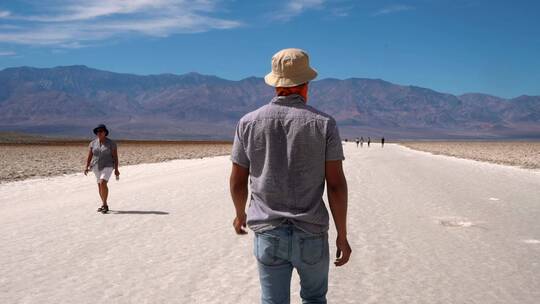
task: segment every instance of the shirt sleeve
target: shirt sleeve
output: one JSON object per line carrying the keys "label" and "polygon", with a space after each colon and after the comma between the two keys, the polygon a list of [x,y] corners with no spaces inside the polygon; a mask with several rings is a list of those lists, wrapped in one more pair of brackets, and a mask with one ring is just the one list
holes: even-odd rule
{"label": "shirt sleeve", "polygon": [[233,145],[231,155],[231,160],[232,162],[241,166],[245,168],[249,168],[250,162],[245,149],[243,141],[242,132],[242,128],[239,122],[236,127]]}
{"label": "shirt sleeve", "polygon": [[327,126],[326,143],[326,156],[325,154],[326,161],[340,160],[344,160],[343,148],[337,125],[334,119],[330,119]]}
{"label": "shirt sleeve", "polygon": [[116,142],[111,140],[111,149],[113,150],[117,149],[117,145]]}

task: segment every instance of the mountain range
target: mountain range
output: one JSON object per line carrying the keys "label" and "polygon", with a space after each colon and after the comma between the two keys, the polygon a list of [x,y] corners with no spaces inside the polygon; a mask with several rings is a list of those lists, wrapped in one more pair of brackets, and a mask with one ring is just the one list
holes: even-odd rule
{"label": "mountain range", "polygon": [[[181,75],[165,74],[147,76],[109,72],[82,66],[65,66],[52,68],[15,67],[0,71],[0,130],[52,135],[75,136],[92,136],[91,128],[98,123],[106,123],[111,128],[111,137],[139,139],[231,139],[236,122],[246,113],[270,101],[274,94],[272,88],[266,85],[262,78],[252,77],[236,81],[195,73]],[[488,139],[533,138],[540,139],[540,96],[521,96],[510,100],[480,93],[456,95],[442,93],[422,87],[398,85],[379,79],[351,78],[346,80],[324,79],[311,82],[308,103],[334,117],[338,123],[342,137],[369,136],[373,138],[383,136],[392,139],[462,139],[477,138]]]}

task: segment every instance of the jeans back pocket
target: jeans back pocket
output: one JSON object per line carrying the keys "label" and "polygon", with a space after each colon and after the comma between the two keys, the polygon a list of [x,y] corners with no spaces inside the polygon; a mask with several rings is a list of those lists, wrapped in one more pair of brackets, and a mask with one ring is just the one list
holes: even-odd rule
{"label": "jeans back pocket", "polygon": [[262,233],[255,233],[255,255],[258,261],[262,264],[269,266],[273,266],[280,265],[286,263],[286,261],[278,257],[278,253],[279,245],[280,238],[276,236],[271,235]]}
{"label": "jeans back pocket", "polygon": [[316,264],[320,262],[324,256],[324,253],[326,249],[326,242],[325,233],[320,235],[304,237],[300,237],[300,253],[302,262],[307,264],[312,265]]}

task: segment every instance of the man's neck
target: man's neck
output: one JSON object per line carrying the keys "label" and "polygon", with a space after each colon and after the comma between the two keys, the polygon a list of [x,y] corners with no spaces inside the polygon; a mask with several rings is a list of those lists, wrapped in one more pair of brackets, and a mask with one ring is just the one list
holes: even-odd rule
{"label": "man's neck", "polygon": [[292,93],[284,95],[286,94],[277,95],[280,96],[287,97],[293,95],[298,95],[302,97],[303,98],[303,102],[306,103],[307,103],[307,97],[306,95],[308,94],[304,94],[301,92],[294,92]]}

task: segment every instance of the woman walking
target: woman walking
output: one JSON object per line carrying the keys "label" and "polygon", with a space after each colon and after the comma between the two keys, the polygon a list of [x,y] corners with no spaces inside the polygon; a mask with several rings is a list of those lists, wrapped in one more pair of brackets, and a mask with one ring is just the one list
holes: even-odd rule
{"label": "woman walking", "polygon": [[110,210],[109,209],[107,201],[108,195],[108,188],[107,184],[114,168],[115,176],[118,178],[120,174],[118,167],[118,155],[116,143],[108,138],[109,131],[104,124],[101,124],[92,130],[97,137],[89,144],[89,151],[86,166],[84,172],[86,176],[91,169],[93,171],[96,177],[98,186],[99,194],[103,205],[96,211],[106,213]]}

